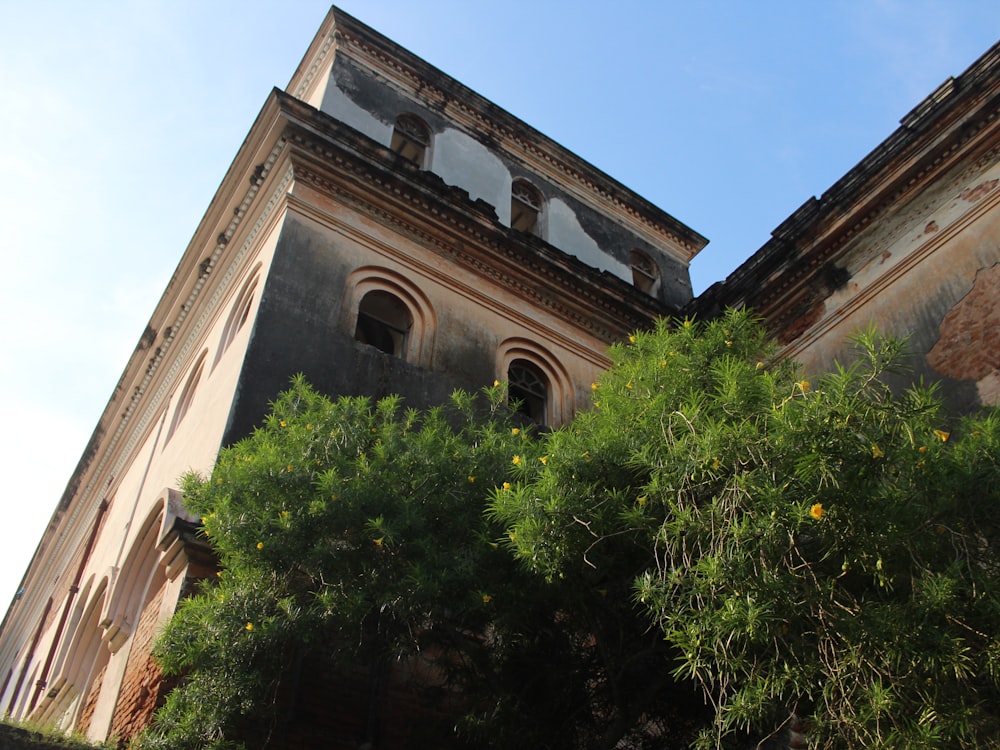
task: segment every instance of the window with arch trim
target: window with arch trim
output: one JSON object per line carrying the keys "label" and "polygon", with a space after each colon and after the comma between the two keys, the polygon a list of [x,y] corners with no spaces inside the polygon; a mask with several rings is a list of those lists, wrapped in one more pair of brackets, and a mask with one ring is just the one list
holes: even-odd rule
{"label": "window with arch trim", "polygon": [[542,210],[543,202],[540,192],[529,181],[522,179],[515,179],[512,185],[511,194],[511,217],[510,224],[511,228],[520,231],[536,234],[538,233],[539,218]]}
{"label": "window with arch trim", "polygon": [[377,289],[367,293],[360,301],[355,332],[355,338],[358,342],[372,346],[387,354],[405,359],[407,342],[413,323],[413,318],[407,305],[396,296],[385,290]]}
{"label": "window with arch trim", "polygon": [[549,388],[548,380],[540,368],[527,360],[517,359],[510,363],[507,371],[508,387],[508,398],[514,408],[515,414],[527,423],[543,427],[548,426],[548,410]]}
{"label": "window with arch trim", "polygon": [[391,150],[398,154],[403,158],[421,168],[425,165],[426,154],[430,146],[430,130],[422,120],[414,115],[405,113],[398,116],[395,123],[390,146]]}
{"label": "window with arch trim", "polygon": [[659,286],[659,272],[655,263],[649,255],[639,249],[631,249],[630,254],[630,262],[633,284],[639,290],[650,295],[655,295]]}
{"label": "window with arch trim", "polygon": [[518,337],[513,337],[503,341],[497,349],[497,377],[507,380],[508,400],[516,408],[516,413],[523,423],[536,425],[542,428],[556,427],[571,418],[575,402],[573,382],[567,370],[546,348],[529,339]]}
{"label": "window with arch trim", "polygon": [[204,350],[196,362],[183,388],[177,401],[164,444],[168,443],[178,427],[183,420],[191,405],[204,368],[204,364],[207,356],[207,350]]}
{"label": "window with arch trim", "polygon": [[240,291],[230,310],[212,367],[216,366],[248,320],[254,300],[254,296],[259,282],[259,270],[255,270]]}

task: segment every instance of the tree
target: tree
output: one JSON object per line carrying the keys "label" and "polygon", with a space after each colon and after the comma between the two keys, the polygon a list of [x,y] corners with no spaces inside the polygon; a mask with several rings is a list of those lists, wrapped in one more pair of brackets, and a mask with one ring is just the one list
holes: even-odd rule
{"label": "tree", "polygon": [[665,322],[612,349],[613,366],[594,388],[594,408],[546,439],[544,467],[494,496],[491,516],[506,527],[511,551],[532,569],[551,579],[587,586],[591,580],[618,596],[627,588],[666,642],[675,647],[674,677],[698,682],[714,714],[699,736],[698,747],[722,747],[747,731],[766,734],[794,714],[807,719],[812,745],[827,748],[924,747],[997,747],[1000,734],[1000,577],[997,509],[1000,498],[1000,419],[996,411],[947,424],[934,389],[917,385],[893,389],[887,383],[901,375],[903,345],[869,330],[856,337],[860,358],[811,384],[800,377],[793,363],[776,359],[762,327],[746,313],[731,311],[712,323]]}
{"label": "tree", "polygon": [[351,746],[389,730],[378,713],[391,688],[421,707],[417,746],[488,748],[613,748],[623,737],[686,736],[700,701],[690,684],[678,690],[663,668],[665,645],[635,613],[628,593],[550,583],[521,566],[506,551],[504,530],[483,512],[495,494],[510,492],[511,483],[548,462],[539,436],[513,421],[501,383],[477,398],[457,392],[448,406],[422,411],[402,409],[399,399],[327,399],[298,378],[253,436],[221,452],[211,477],[187,476],[183,486],[186,506],[201,516],[203,531],[219,558],[219,575],[182,603],[155,648],[165,674],[181,679],[138,744],[143,748],[194,748],[259,747],[276,737],[295,746],[296,722],[309,723],[302,709],[289,706],[310,676],[332,674],[364,696],[355,713],[342,709],[327,732],[353,732]]}

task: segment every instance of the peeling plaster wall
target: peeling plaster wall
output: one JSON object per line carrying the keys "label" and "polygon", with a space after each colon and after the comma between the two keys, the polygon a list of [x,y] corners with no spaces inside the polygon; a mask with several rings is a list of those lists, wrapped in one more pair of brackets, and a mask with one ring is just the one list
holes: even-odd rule
{"label": "peeling plaster wall", "polygon": [[788,347],[788,353],[814,372],[829,370],[835,360],[845,361],[851,358],[848,336],[872,323],[882,331],[908,337],[918,375],[941,382],[945,398],[955,409],[970,410],[982,403],[1000,403],[1000,235],[1000,160],[995,149],[977,160],[960,165],[888,213],[855,239],[840,260],[844,283],[821,300],[802,321],[803,334]]}
{"label": "peeling plaster wall", "polygon": [[688,268],[662,249],[633,234],[612,217],[603,215],[568,194],[565,187],[527,170],[492,142],[494,134],[471,134],[455,127],[445,111],[449,105],[414,101],[392,86],[356,66],[348,59],[339,56],[334,62],[322,99],[321,110],[359,131],[386,147],[390,147],[395,119],[402,113],[417,114],[432,130],[432,141],[425,168],[443,179],[446,184],[464,189],[472,200],[482,200],[494,208],[498,221],[505,226],[510,226],[511,188],[514,178],[525,178],[543,193],[545,202],[536,233],[548,243],[593,267],[631,283],[632,275],[628,254],[631,248],[640,248],[656,261],[661,275],[659,298],[678,308],[692,298]]}

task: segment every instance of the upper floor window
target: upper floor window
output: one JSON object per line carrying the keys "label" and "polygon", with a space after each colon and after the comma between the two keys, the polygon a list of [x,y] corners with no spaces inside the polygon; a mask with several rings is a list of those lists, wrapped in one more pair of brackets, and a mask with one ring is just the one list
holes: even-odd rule
{"label": "upper floor window", "polygon": [[187,413],[193,401],[196,390],[202,374],[207,353],[206,349],[199,357],[179,396],[174,412],[164,443],[169,441]]}
{"label": "upper floor window", "polygon": [[402,114],[396,120],[391,142],[390,149],[418,167],[423,167],[427,151],[430,145],[430,130],[419,118],[409,114]]}
{"label": "upper floor window", "polygon": [[213,365],[215,367],[247,321],[249,317],[254,300],[255,293],[259,280],[259,273],[254,273],[241,290],[230,310]]}
{"label": "upper floor window", "polygon": [[508,396],[515,409],[515,413],[529,423],[541,426],[547,426],[549,387],[547,379],[539,368],[527,360],[519,359],[512,361],[508,369]]}
{"label": "upper floor window", "polygon": [[355,340],[374,347],[385,353],[402,358],[405,356],[407,339],[413,324],[413,319],[409,309],[405,303],[391,293],[377,289],[366,293],[359,304],[355,335]]}
{"label": "upper floor window", "polygon": [[542,197],[538,190],[527,181],[518,179],[513,182],[511,194],[511,228],[521,231],[532,233],[537,233],[538,223],[542,207]]}
{"label": "upper floor window", "polygon": [[639,290],[651,295],[655,294],[658,288],[659,280],[658,268],[652,259],[645,253],[639,250],[633,249],[630,253],[630,264],[632,272],[633,285]]}

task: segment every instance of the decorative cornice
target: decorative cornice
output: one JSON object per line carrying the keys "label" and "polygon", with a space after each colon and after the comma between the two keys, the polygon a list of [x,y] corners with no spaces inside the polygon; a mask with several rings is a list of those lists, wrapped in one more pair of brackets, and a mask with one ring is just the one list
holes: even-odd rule
{"label": "decorative cornice", "polygon": [[[608,296],[593,293],[595,286],[608,286],[608,275],[603,275],[590,286],[578,283],[580,277],[594,277],[594,270],[571,259],[533,236],[528,247],[520,237],[513,241],[509,233],[499,233],[494,222],[487,228],[481,214],[475,214],[473,206],[466,212],[447,196],[431,195],[427,186],[407,182],[388,170],[388,165],[377,166],[315,137],[309,132],[296,129],[285,134],[292,145],[312,155],[308,162],[296,165],[296,181],[311,185],[359,211],[437,251],[516,291],[534,304],[546,308],[609,343],[618,339],[623,333],[648,324],[656,315],[666,313],[663,309],[651,310],[644,316],[612,304]],[[567,297],[584,302],[576,308],[560,303],[559,295],[542,294],[538,288],[525,282],[525,276],[544,279]],[[465,242],[486,249],[492,256],[504,259],[503,263],[490,263],[466,250]],[[385,205],[365,197],[372,194],[387,195],[399,205],[406,205],[407,211],[386,210]],[[439,226],[447,227],[453,236],[426,229],[426,222],[407,217],[428,217]],[[622,321],[624,325],[604,325],[598,315],[580,313],[581,309],[601,311],[607,321]],[[352,189],[344,176],[350,176],[355,183],[371,186],[365,191]],[[558,266],[572,264],[576,266],[571,272],[558,272]],[[512,274],[505,268],[524,268],[527,274]],[[441,192],[459,193],[442,185]],[[322,171],[311,164],[324,164]]]}
{"label": "decorative cornice", "polygon": [[[337,47],[352,59],[376,73],[407,98],[425,102],[433,107],[448,108],[448,119],[464,128],[474,136],[484,133],[497,134],[494,148],[498,145],[512,158],[521,162],[532,171],[546,176],[586,205],[604,202],[609,206],[605,213],[618,219],[625,215],[639,227],[653,245],[660,246],[665,238],[669,247],[663,249],[686,264],[707,244],[707,240],[676,219],[618,183],[604,173],[488,100],[354,19],[347,23],[340,21]],[[611,186],[628,194],[627,199],[615,194]],[[661,214],[660,220],[654,220],[648,213]],[[644,205],[646,213],[637,209],[636,205]]]}
{"label": "decorative cornice", "polygon": [[[115,428],[99,446],[99,458],[84,486],[78,489],[68,515],[60,522],[64,529],[75,529],[79,517],[103,499],[108,476],[118,478],[130,462],[134,452],[157,417],[178,375],[187,364],[187,355],[201,340],[203,330],[214,314],[219,301],[223,299],[240,268],[243,259],[252,249],[261,228],[269,221],[274,208],[285,195],[293,174],[290,168],[271,193],[270,199],[244,241],[227,266],[226,272],[201,310],[198,318],[180,339],[181,327],[201,296],[209,276],[218,263],[225,249],[242,224],[264,181],[285,146],[285,142],[279,139],[260,169],[255,172],[248,189],[223,230],[219,233],[208,257],[199,267],[198,277],[171,324],[165,329],[167,333],[149,361],[140,381],[134,388]],[[153,394],[149,395],[148,390],[167,358],[167,352],[179,345],[181,349],[169,360],[171,365]],[[57,560],[63,547],[79,543],[64,534],[57,539],[50,553]]]}
{"label": "decorative cornice", "polygon": [[[797,290],[805,290],[808,282],[823,267],[841,255],[849,244],[865,231],[883,221],[889,212],[962,158],[975,141],[994,137],[1000,113],[1000,95],[984,102],[976,115],[963,118],[954,113],[951,120],[940,125],[946,132],[936,134],[929,132],[933,124],[927,122],[929,115],[922,115],[924,129],[920,134],[902,126],[818,199],[812,199],[774,230],[772,238],[729,276],[725,281],[715,285],[689,305],[690,310],[705,314],[714,306],[740,304],[751,306],[779,329],[799,312],[790,301]],[[998,146],[989,144],[967,169],[974,169],[997,158]],[[959,102],[937,105],[957,107]],[[941,121],[948,113],[938,114]]]}

